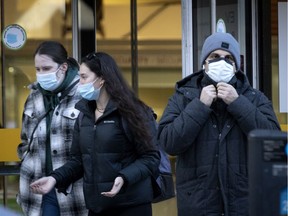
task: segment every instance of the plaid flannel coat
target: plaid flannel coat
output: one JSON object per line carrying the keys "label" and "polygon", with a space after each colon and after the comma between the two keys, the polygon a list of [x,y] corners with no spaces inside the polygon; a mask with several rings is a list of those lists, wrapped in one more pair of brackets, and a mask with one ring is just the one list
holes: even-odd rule
{"label": "plaid flannel coat", "polygon": [[[28,150],[28,146],[32,132],[41,116],[45,113],[45,109],[43,97],[39,90],[35,87],[37,83],[33,83],[30,87],[31,91],[25,103],[22,121],[21,139],[22,143],[18,147],[18,155],[22,162],[20,170],[19,192],[17,196],[17,201],[26,216],[42,216],[41,211],[42,195],[34,194],[30,191],[29,186],[32,182],[44,176],[45,176],[45,143],[47,134],[46,133],[46,119],[41,120],[33,136],[29,152]],[[63,165],[68,160],[70,148],[72,141],[74,125],[79,113],[79,111],[74,108],[75,103],[81,99],[81,96],[76,92],[78,84],[71,89],[67,96],[63,98],[55,109],[52,116],[50,133],[51,153],[53,168],[53,170]],[[57,193],[58,202],[60,207],[61,216],[76,216],[87,215],[83,193],[83,187],[82,178],[72,185],[70,193],[66,196],[62,193]],[[73,83],[79,79],[78,75],[72,82]]]}

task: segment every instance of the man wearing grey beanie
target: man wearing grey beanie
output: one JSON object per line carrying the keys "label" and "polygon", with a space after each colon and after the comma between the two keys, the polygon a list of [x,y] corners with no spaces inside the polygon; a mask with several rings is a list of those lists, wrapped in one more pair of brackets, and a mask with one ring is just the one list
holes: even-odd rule
{"label": "man wearing grey beanie", "polygon": [[248,187],[247,154],[248,145],[247,134],[254,129],[264,129],[281,130],[270,100],[260,91],[252,88],[246,76],[240,69],[240,51],[239,44],[230,33],[214,33],[205,40],[200,58],[202,69],[177,82],[175,92],[171,97],[159,123],[158,137],[161,144],[168,154],[177,156],[176,171],[176,184],[178,216],[222,216],[248,216]]}

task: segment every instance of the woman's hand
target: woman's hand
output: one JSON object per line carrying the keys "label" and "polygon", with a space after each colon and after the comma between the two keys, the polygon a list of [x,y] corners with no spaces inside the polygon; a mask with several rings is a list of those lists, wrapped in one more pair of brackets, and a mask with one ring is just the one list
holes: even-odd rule
{"label": "woman's hand", "polygon": [[49,176],[48,177],[44,177],[37,180],[31,184],[30,185],[30,189],[31,189],[33,193],[40,194],[46,194],[52,190],[56,184],[56,180],[53,177]]}
{"label": "woman's hand", "polygon": [[101,194],[104,196],[110,197],[114,197],[117,193],[118,195],[118,193],[122,187],[124,183],[124,181],[122,177],[119,176],[114,180],[114,184],[112,188],[109,192],[102,192]]}

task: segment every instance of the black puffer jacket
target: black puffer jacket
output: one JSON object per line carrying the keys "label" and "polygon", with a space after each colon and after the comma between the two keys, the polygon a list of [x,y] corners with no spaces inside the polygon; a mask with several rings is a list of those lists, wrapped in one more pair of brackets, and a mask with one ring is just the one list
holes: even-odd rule
{"label": "black puffer jacket", "polygon": [[[149,151],[143,152],[139,151],[141,142],[130,143],[124,131],[122,121],[126,121],[120,115],[117,109],[110,99],[105,112],[95,123],[95,118],[94,114],[95,108],[95,101],[88,101],[84,99],[77,103],[75,107],[83,113],[81,120],[76,121],[71,152],[72,156],[71,160],[63,167],[53,172],[52,176],[56,179],[58,188],[66,187],[72,181],[74,181],[82,175],[84,175],[83,184],[86,207],[96,213],[108,208],[119,206],[131,206],[151,202],[153,198],[153,193],[151,183],[151,175],[157,172],[160,159],[158,151],[152,147]],[[99,193],[111,190],[115,179],[119,175],[124,177],[125,183],[120,192],[114,198],[105,197]],[[154,127],[153,135],[157,132],[151,114],[151,131]]]}
{"label": "black puffer jacket", "polygon": [[160,143],[169,154],[178,156],[177,161],[176,175],[178,216],[218,216],[224,212],[226,216],[248,216],[248,210],[247,145],[247,135],[251,130],[260,128],[280,130],[280,128],[275,115],[270,101],[259,91],[252,88],[242,72],[238,72],[234,78],[234,86],[240,96],[228,106],[221,100],[217,100],[209,107],[200,101],[200,97],[201,89],[207,85],[212,84],[207,77],[203,75],[203,71],[191,75],[177,83],[175,94],[171,97],[167,106],[159,123],[158,135],[160,139]]}

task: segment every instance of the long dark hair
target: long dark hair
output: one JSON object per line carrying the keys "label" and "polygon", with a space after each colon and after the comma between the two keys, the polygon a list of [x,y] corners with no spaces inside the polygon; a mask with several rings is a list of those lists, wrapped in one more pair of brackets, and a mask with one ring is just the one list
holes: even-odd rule
{"label": "long dark hair", "polygon": [[137,97],[124,78],[121,72],[114,59],[109,55],[105,53],[101,52],[91,53],[82,59],[82,63],[83,63],[93,72],[98,76],[96,77],[102,77],[105,81],[105,88],[113,102],[115,102],[120,113],[127,121],[136,141],[138,140],[144,144],[141,150],[146,150],[145,146],[146,147],[151,147],[152,134],[150,134],[149,123],[149,111],[152,114],[149,107]]}
{"label": "long dark hair", "polygon": [[60,65],[64,63],[68,63],[68,67],[75,68],[78,70],[79,70],[79,65],[77,61],[73,58],[72,57],[68,57],[67,51],[62,44],[56,41],[45,41],[41,43],[35,51],[34,56],[34,58],[37,54],[42,55],[48,55],[52,60]]}

